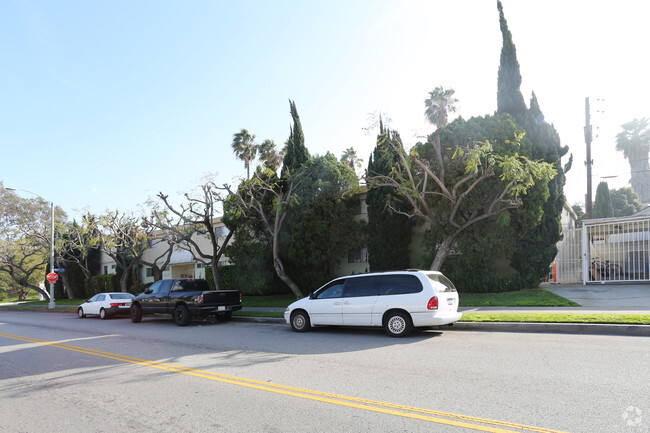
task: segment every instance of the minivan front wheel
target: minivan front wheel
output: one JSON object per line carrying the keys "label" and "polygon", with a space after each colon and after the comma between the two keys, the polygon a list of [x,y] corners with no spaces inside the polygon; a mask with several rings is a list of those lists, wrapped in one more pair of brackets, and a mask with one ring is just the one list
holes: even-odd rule
{"label": "minivan front wheel", "polygon": [[407,313],[399,311],[389,312],[385,318],[384,327],[386,331],[390,336],[395,337],[404,337],[410,334],[413,328],[412,322],[410,317]]}
{"label": "minivan front wheel", "polygon": [[303,332],[307,331],[311,328],[310,321],[308,314],[305,311],[299,310],[294,312],[291,316],[290,322],[293,330],[297,332]]}

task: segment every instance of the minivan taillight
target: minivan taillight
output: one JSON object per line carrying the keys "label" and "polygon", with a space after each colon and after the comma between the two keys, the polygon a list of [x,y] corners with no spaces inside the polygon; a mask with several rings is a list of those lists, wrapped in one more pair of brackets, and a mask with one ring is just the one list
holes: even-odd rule
{"label": "minivan taillight", "polygon": [[433,296],[429,301],[427,306],[428,310],[437,310],[438,308],[438,300],[437,296]]}

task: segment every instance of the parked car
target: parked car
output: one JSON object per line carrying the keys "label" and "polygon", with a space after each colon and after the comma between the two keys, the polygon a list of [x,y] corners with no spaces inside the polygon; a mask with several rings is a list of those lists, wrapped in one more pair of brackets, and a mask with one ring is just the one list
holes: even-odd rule
{"label": "parked car", "polygon": [[134,297],[133,294],[121,292],[110,292],[108,293],[99,293],[87,300],[79,306],[77,312],[79,318],[84,318],[88,315],[98,315],[101,319],[105,319],[111,317],[119,315],[130,315],[130,310],[131,302]]}
{"label": "parked car", "polygon": [[309,330],[312,326],[327,325],[362,326],[382,326],[391,337],[403,337],[409,334],[414,327],[426,327],[452,324],[460,319],[462,314],[457,312],[459,298],[457,291],[452,282],[439,272],[414,270],[362,274],[338,278],[326,284],[306,297],[289,305],[284,314],[285,320],[297,333]]}
{"label": "parked car", "polygon": [[242,309],[242,293],[238,290],[210,290],[207,280],[201,279],[164,279],[154,283],[142,293],[135,297],[131,305],[131,319],[133,323],[140,323],[144,314],[171,314],[177,326],[186,326],[190,324],[193,316],[206,316],[214,314],[218,321],[229,321],[232,317],[232,312]]}

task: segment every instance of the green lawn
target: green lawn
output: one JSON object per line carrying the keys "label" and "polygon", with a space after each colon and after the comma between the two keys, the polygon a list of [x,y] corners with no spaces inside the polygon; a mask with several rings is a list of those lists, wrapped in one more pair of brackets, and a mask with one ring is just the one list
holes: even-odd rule
{"label": "green lawn", "polygon": [[518,322],[541,323],[587,323],[610,324],[621,324],[650,325],[650,315],[638,314],[576,314],[554,313],[513,313],[501,314],[479,313],[463,313],[462,322]]}
{"label": "green lawn", "polygon": [[486,293],[459,293],[459,304],[461,307],[478,306],[476,307],[487,306],[528,307],[542,307],[546,306],[553,307],[563,307],[580,306],[580,305],[555,294],[545,289],[538,288],[536,289],[528,289],[510,292]]}

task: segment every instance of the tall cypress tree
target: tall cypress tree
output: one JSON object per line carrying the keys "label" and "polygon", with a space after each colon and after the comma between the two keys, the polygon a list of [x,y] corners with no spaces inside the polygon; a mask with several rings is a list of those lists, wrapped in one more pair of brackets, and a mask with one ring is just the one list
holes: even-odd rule
{"label": "tall cypress tree", "polygon": [[[523,207],[513,213],[515,217],[513,222],[518,234],[517,247],[512,256],[512,264],[524,278],[526,284],[533,284],[548,272],[548,267],[557,254],[557,242],[562,238],[561,229],[561,215],[565,201],[563,190],[565,182],[565,172],[561,165],[561,159],[568,151],[568,146],[561,147],[559,135],[553,126],[545,121],[534,92],[530,102],[530,109],[526,108],[520,89],[521,77],[514,44],[505,19],[501,2],[496,1],[500,16],[500,25],[503,41],[498,78],[497,105],[497,112],[510,114],[526,132],[526,137],[530,140],[532,158],[553,164],[558,173],[547,185],[536,185],[525,197]],[[530,215],[537,213],[536,208],[542,211],[542,218],[537,222],[531,220]]]}
{"label": "tall cypress tree", "polygon": [[[368,206],[368,238],[369,268],[370,272],[407,269],[410,265],[409,248],[411,237],[412,222],[405,216],[396,213],[389,208],[389,201],[394,206],[399,205],[395,198],[394,190],[390,187],[374,187],[369,190],[366,197],[366,202]],[[380,132],[377,138],[377,145],[369,159],[368,170],[369,175],[388,175],[397,162],[397,154],[391,146],[390,141],[399,139],[399,135],[384,128],[383,123],[380,118]]]}
{"label": "tall cypress tree", "polygon": [[614,216],[614,210],[608,186],[607,182],[601,181],[597,187],[593,210],[594,218],[610,218]]}
{"label": "tall cypress tree", "polygon": [[290,128],[290,135],[286,143],[287,147],[287,151],[283,161],[283,167],[281,172],[282,178],[287,172],[292,172],[300,168],[310,157],[309,153],[305,145],[305,140],[299,116],[294,101],[290,100],[290,110],[293,121],[293,127]]}
{"label": "tall cypress tree", "polygon": [[500,26],[503,40],[498,75],[497,114],[508,113],[518,119],[526,113],[526,106],[522,95],[520,89],[522,78],[520,73],[520,69],[516,54],[516,49],[504,15],[501,2],[497,0],[497,7],[499,11],[500,18]]}

